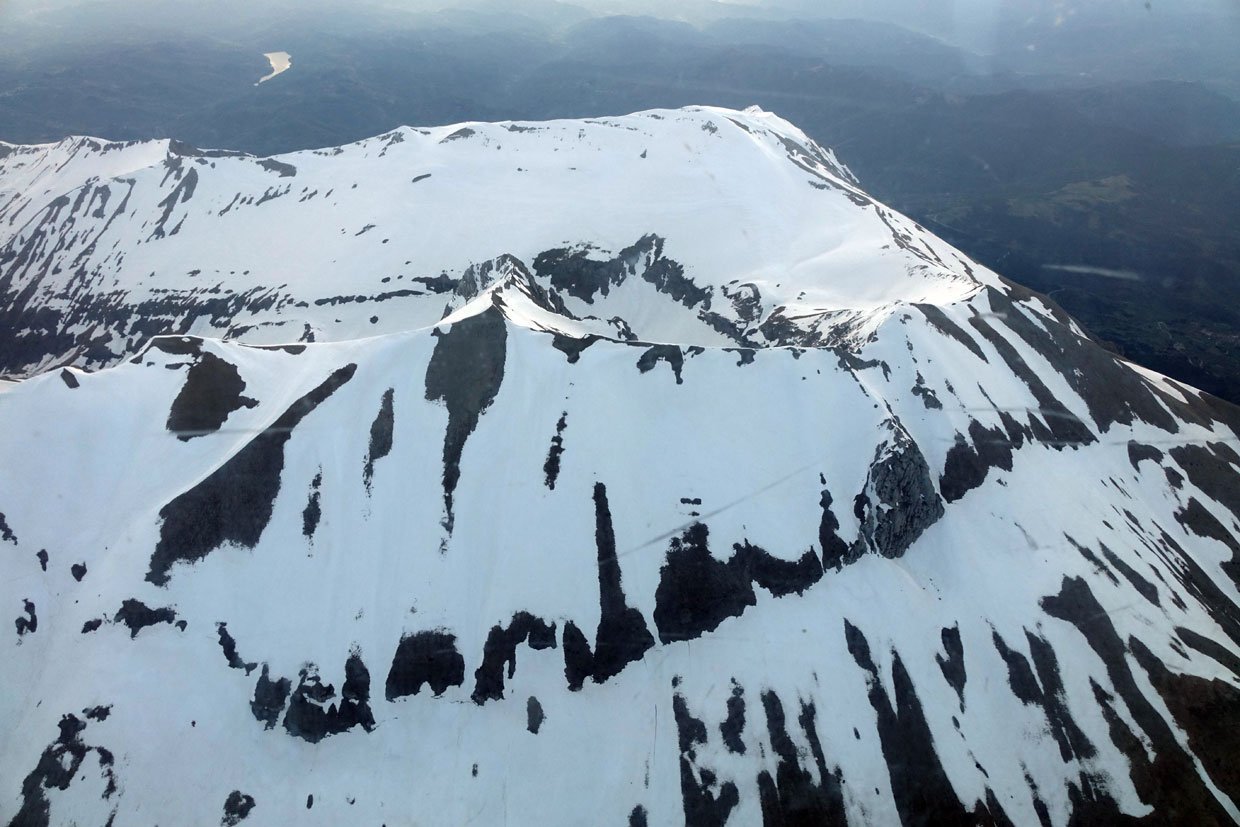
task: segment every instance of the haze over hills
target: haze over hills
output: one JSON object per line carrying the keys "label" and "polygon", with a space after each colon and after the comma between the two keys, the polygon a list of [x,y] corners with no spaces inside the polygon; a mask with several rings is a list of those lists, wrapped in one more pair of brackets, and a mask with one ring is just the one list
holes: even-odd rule
{"label": "haze over hills", "polygon": [[115,144],[88,138],[7,150],[0,163],[5,368],[37,374],[0,394],[0,452],[10,473],[0,474],[0,604],[17,611],[0,675],[0,819],[15,824],[182,822],[188,812],[222,824],[523,822],[644,824],[1234,822],[1240,693],[1240,409],[1106,353],[1053,303],[1005,280],[867,194],[835,154],[767,112],[693,108],[578,121],[477,123],[395,130],[355,144],[264,159],[165,140]]}
{"label": "haze over hills", "polygon": [[[779,112],[840,152],[869,190],[939,232],[976,258],[1056,298],[1115,351],[1226,398],[1240,400],[1240,251],[1233,231],[1240,194],[1240,107],[1235,98],[1237,21],[1226,5],[1099,3],[1078,7],[1062,21],[1042,14],[993,18],[976,11],[954,17],[926,8],[919,17],[871,5],[868,20],[822,19],[821,14],[861,14],[857,8],[729,7],[708,3],[676,7],[685,20],[594,16],[599,9],[552,3],[471,7],[360,7],[343,17],[328,5],[236,7],[227,15],[193,3],[182,7],[79,3],[10,20],[0,30],[0,140],[52,142],[72,133],[126,140],[168,136],[194,144],[266,154],[342,144],[412,123],[602,116],[647,108],[708,103],[741,108],[754,104]],[[251,85],[268,71],[263,52],[292,50],[296,68],[259,88]],[[1106,272],[1136,274],[1137,280],[1107,279]],[[1172,70],[1170,56],[1191,54]]]}

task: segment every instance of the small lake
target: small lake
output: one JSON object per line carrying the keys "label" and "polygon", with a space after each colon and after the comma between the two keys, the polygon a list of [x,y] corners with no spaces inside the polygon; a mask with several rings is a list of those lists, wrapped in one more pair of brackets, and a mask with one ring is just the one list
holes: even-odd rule
{"label": "small lake", "polygon": [[260,79],[255,85],[257,85],[269,80],[286,71],[291,67],[291,55],[287,52],[280,51],[276,52],[265,53],[264,55],[269,61],[272,71],[268,74]]}

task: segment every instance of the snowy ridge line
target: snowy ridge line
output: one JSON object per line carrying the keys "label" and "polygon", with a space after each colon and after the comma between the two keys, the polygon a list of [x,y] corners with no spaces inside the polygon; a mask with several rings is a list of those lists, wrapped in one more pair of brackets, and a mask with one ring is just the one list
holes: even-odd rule
{"label": "snowy ridge line", "polygon": [[[15,192],[0,208],[0,286],[9,338],[0,341],[0,370],[17,377],[64,364],[90,368],[115,363],[155,334],[196,334],[264,344],[292,340],[342,340],[433,325],[457,297],[484,287],[499,268],[514,266],[557,315],[579,318],[578,332],[685,344],[765,346],[863,336],[867,317],[895,301],[971,296],[983,275],[954,251],[863,195],[839,160],[790,125],[766,113],[695,108],[581,122],[471,124],[425,130],[406,128],[343,147],[262,159],[166,141],[111,144],[83,137],[0,158],[0,190]],[[556,205],[590,203],[596,231],[583,233]],[[856,255],[872,239],[888,239],[890,264]],[[471,220],[444,232],[443,217],[466,214]],[[662,216],[643,208],[659,202]]]}

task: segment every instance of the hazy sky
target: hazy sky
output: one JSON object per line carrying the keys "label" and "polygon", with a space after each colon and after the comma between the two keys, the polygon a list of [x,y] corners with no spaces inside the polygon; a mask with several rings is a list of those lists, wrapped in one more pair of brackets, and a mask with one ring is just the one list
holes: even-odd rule
{"label": "hazy sky", "polygon": [[1116,38],[1137,26],[1155,34],[1163,26],[1191,34],[1191,26],[1233,32],[1240,44],[1240,0],[1085,0],[565,0],[288,0],[0,0],[0,37],[13,49],[18,30],[35,26],[38,39],[134,36],[135,30],[172,29],[191,34],[213,34],[290,18],[357,22],[376,10],[387,10],[396,26],[400,17],[454,8],[483,9],[498,21],[511,14],[529,15],[548,25],[569,25],[591,14],[643,14],[701,24],[729,17],[852,17],[893,23],[932,35],[980,54],[1019,46],[1022,31],[1039,32],[1114,25]]}

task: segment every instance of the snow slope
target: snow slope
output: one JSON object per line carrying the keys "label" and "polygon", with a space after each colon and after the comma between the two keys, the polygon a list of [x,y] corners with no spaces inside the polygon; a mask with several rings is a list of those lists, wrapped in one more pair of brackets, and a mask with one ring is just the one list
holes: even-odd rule
{"label": "snow slope", "polygon": [[1234,823],[1240,798],[1240,410],[1106,354],[1050,302],[1004,281],[866,195],[833,155],[772,114],[698,108],[591,121],[405,129],[348,147],[261,160],[156,141],[125,146],[85,139],[0,150],[0,288],[6,297],[0,354],[17,383],[0,396],[0,603],[15,619],[0,674],[0,823],[318,824],[904,824]]}

